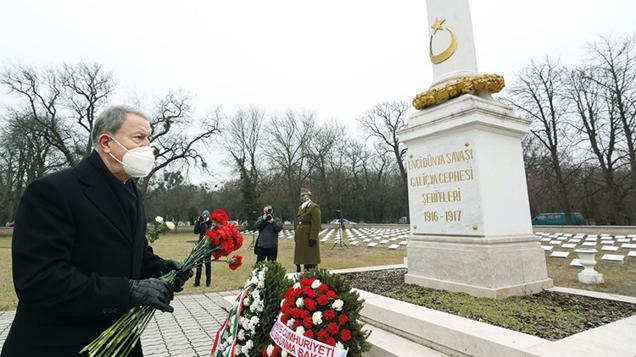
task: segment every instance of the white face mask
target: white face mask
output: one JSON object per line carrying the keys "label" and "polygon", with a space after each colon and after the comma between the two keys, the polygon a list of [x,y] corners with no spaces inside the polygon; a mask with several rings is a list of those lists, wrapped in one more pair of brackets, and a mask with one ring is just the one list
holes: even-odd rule
{"label": "white face mask", "polygon": [[110,138],[126,150],[121,161],[110,153],[110,156],[118,162],[122,164],[125,172],[132,177],[144,177],[148,175],[153,168],[155,159],[152,148],[149,146],[145,146],[129,149],[124,146],[113,137]]}

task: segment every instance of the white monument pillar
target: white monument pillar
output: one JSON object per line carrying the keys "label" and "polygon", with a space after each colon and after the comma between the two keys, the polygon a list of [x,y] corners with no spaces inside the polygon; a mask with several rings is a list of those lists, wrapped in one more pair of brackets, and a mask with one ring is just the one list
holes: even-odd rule
{"label": "white monument pillar", "polygon": [[427,0],[429,25],[429,57],[433,65],[434,81],[432,88],[417,96],[413,103],[419,111],[411,116],[407,128],[400,132],[400,139],[408,146],[407,161],[411,233],[408,246],[408,271],[405,282],[441,289],[466,292],[473,295],[497,298],[535,293],[552,286],[552,280],[548,278],[544,253],[532,230],[521,144],[521,140],[528,131],[529,121],[513,115],[511,108],[493,101],[489,94],[503,88],[503,79],[495,75],[478,75],[468,0]]}

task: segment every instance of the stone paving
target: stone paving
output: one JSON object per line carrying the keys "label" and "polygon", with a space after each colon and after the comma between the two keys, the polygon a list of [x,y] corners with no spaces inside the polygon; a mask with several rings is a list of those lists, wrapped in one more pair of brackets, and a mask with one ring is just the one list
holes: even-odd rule
{"label": "stone paving", "polygon": [[[236,292],[224,292],[193,295],[177,295],[171,304],[175,310],[173,314],[157,312],[141,337],[144,352],[144,356],[158,357],[163,356],[168,357],[181,356],[185,357],[200,356],[209,356],[215,333],[227,316],[226,310],[230,304],[222,297],[228,295],[234,295]],[[0,311],[0,350],[3,345],[16,311]]]}

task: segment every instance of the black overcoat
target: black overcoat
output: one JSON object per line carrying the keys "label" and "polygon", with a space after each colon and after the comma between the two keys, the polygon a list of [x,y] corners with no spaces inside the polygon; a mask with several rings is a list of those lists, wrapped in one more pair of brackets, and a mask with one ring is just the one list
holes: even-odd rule
{"label": "black overcoat", "polygon": [[[128,280],[159,276],[164,268],[164,260],[154,255],[145,238],[146,219],[140,197],[137,207],[137,220],[126,217],[120,200],[109,184],[110,174],[95,151],[88,157],[83,159],[76,167],[46,176],[31,183],[24,192],[16,216],[12,247],[14,285],[19,299],[15,317],[1,353],[1,357],[28,356],[76,356],[81,348],[94,339],[129,308]],[[132,354],[140,355],[139,345]]]}

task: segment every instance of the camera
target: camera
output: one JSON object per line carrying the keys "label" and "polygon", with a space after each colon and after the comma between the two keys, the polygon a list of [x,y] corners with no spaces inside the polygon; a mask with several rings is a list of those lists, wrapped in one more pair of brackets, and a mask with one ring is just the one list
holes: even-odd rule
{"label": "camera", "polygon": [[268,221],[272,220],[273,218],[272,214],[272,210],[273,209],[270,208],[266,209],[266,215],[265,220]]}

